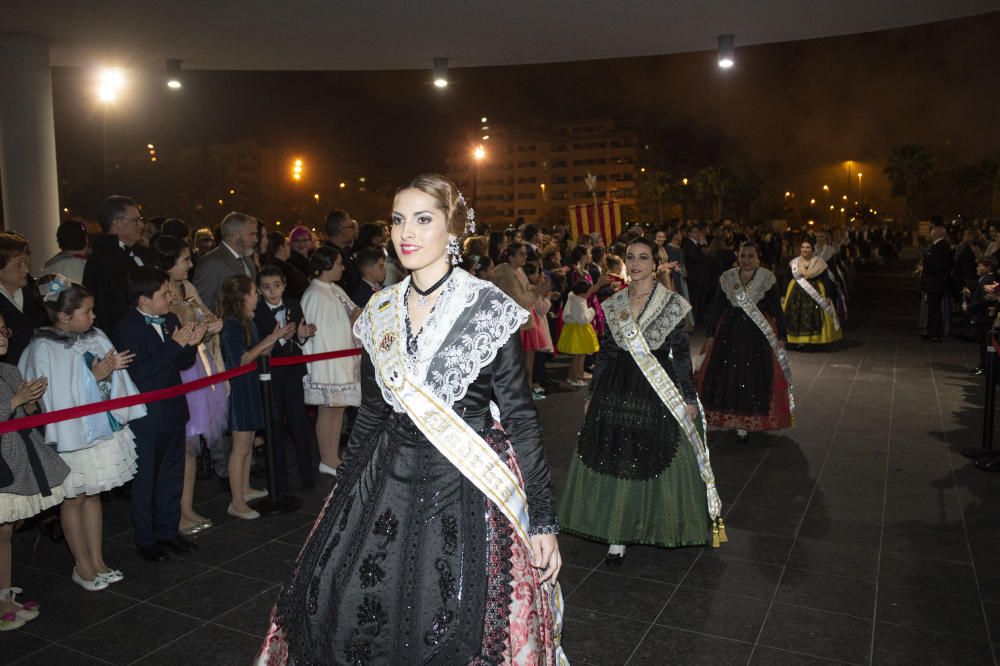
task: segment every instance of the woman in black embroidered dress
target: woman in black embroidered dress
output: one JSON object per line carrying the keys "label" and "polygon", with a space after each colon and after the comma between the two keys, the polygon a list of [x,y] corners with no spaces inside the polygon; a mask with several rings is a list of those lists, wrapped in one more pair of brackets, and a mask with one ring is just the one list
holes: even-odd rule
{"label": "woman in black embroidered dress", "polygon": [[761,266],[756,245],[746,242],[739,248],[738,267],[725,272],[719,278],[706,321],[708,338],[703,353],[705,358],[696,376],[696,382],[708,425],[736,429],[739,442],[748,442],[749,433],[787,428],[792,424],[789,397],[789,387],[776,351],[757,325],[736,301],[739,292],[745,293],[764,317],[780,348],[784,348],[786,336],[784,313],[781,307],[781,292],[774,274]]}
{"label": "woman in black embroidered dress", "polygon": [[[537,606],[541,580],[555,580],[561,564],[549,471],[541,446],[538,420],[527,383],[518,329],[526,313],[498,289],[448,264],[466,224],[467,207],[454,185],[442,176],[421,175],[397,191],[392,218],[392,239],[400,259],[413,275],[375,296],[354,328],[364,347],[361,366],[362,402],[336,487],[320,515],[274,610],[272,627],[258,664],[437,664],[556,663],[561,658],[552,621]],[[530,568],[518,565],[519,541],[505,515],[427,440],[383,382],[372,360],[381,345],[392,344],[393,339],[373,340],[372,317],[397,304],[404,309],[405,369],[468,424],[523,477],[530,521]],[[489,410],[491,397],[499,404],[501,429]]]}

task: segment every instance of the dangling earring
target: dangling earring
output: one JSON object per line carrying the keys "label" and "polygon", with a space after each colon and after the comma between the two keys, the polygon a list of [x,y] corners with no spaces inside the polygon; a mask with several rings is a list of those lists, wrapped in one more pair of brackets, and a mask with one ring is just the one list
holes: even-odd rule
{"label": "dangling earring", "polygon": [[446,255],[450,260],[451,266],[457,266],[460,260],[461,252],[458,242],[457,237],[452,236],[446,248]]}

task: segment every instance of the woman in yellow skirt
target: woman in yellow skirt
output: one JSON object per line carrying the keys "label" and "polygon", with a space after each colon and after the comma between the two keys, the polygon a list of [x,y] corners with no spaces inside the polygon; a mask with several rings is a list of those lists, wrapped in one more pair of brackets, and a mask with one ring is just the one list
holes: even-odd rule
{"label": "woman in yellow skirt", "polygon": [[557,343],[558,352],[572,355],[568,376],[568,383],[572,386],[585,386],[587,382],[583,379],[585,355],[597,353],[599,346],[597,336],[591,323],[596,315],[595,310],[587,305],[586,296],[591,289],[591,285],[581,279],[572,288],[563,311],[563,327]]}
{"label": "woman in yellow skirt", "polygon": [[823,258],[815,255],[813,242],[805,238],[800,245],[800,256],[794,258],[790,263],[792,278],[788,285],[782,306],[785,314],[788,345],[817,345],[835,342],[842,337],[841,328],[834,304],[838,288],[828,272],[828,267]]}

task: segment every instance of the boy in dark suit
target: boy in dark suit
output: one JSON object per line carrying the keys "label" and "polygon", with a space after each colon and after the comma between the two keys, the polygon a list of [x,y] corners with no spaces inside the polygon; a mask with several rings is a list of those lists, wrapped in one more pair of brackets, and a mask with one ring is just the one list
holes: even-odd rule
{"label": "boy in dark suit", "polygon": [[370,247],[361,250],[355,254],[355,262],[361,274],[361,278],[351,295],[353,301],[358,307],[363,309],[371,298],[373,294],[381,289],[386,276],[384,251]]}
{"label": "boy in dark suit", "polygon": [[[138,471],[132,482],[131,501],[137,553],[148,562],[168,559],[168,550],[178,553],[190,553],[198,547],[177,533],[180,516],[180,500],[183,482],[185,450],[185,428],[189,415],[186,399],[183,395],[147,404],[147,416],[128,424],[136,437]],[[139,267],[129,273],[127,283],[130,308],[114,328],[113,340],[118,350],[130,350],[135,356],[128,370],[132,379],[141,392],[181,385],[180,370],[190,368],[196,360],[196,350],[206,331],[205,324],[181,326],[179,319],[170,312],[169,275],[153,267]]]}
{"label": "boy in dark suit", "polygon": [[[279,493],[288,492],[287,466],[285,454],[284,420],[287,419],[296,455],[297,466],[302,488],[308,491],[315,486],[314,473],[317,467],[312,452],[312,443],[306,421],[303,382],[306,371],[305,364],[271,368],[272,422],[273,447],[275,451],[276,471]],[[258,275],[258,283],[261,296],[253,318],[257,331],[273,331],[276,325],[284,325],[289,322],[297,322],[297,329],[286,338],[280,339],[271,352],[272,357],[298,355],[302,353],[300,343],[315,334],[316,327],[305,322],[299,302],[283,297],[286,284],[284,275],[277,266],[269,265],[262,268]]]}

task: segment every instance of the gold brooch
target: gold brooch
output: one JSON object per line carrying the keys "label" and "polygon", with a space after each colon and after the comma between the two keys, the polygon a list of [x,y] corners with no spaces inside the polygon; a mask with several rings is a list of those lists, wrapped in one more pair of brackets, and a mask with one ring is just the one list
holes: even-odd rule
{"label": "gold brooch", "polygon": [[388,300],[388,299],[383,301],[379,304],[377,309],[381,312],[387,308],[391,305],[391,300]]}
{"label": "gold brooch", "polygon": [[629,317],[629,312],[627,311],[622,311],[619,316],[620,320],[625,321],[627,321]]}
{"label": "gold brooch", "polygon": [[380,349],[385,352],[388,352],[391,348],[395,340],[394,334],[390,332],[387,332],[382,339],[380,345]]}

